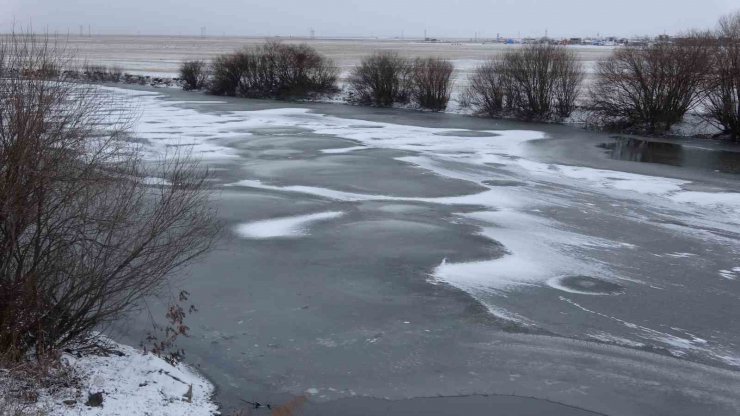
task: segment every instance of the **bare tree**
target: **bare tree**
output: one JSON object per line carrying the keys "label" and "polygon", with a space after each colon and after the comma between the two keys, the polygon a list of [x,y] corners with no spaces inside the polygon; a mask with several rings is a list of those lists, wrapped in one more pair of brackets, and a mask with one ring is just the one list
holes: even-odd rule
{"label": "bare tree", "polygon": [[494,59],[478,68],[471,78],[469,87],[466,93],[465,101],[479,112],[492,116],[508,116],[528,120],[549,120],[568,117],[574,109],[578,99],[583,78],[583,70],[574,53],[561,46],[545,44],[533,44],[504,54],[500,59]]}
{"label": "bare tree", "polygon": [[575,53],[564,48],[560,47],[556,52],[553,58],[553,77],[554,75],[553,97],[555,112],[559,118],[564,119],[569,117],[576,108],[579,99],[581,95],[581,89],[584,78],[584,71],[583,66],[577,59]]}
{"label": "bare tree", "polygon": [[389,107],[396,103],[408,103],[410,96],[410,83],[411,65],[407,58],[400,57],[396,52],[376,52],[362,60],[361,64],[353,70],[349,80],[350,88],[353,95],[353,99],[359,103],[373,105],[380,107]]}
{"label": "bare tree", "polygon": [[637,130],[652,134],[666,132],[675,124],[681,121],[686,113],[698,105],[702,94],[709,54],[706,39],[697,35],[673,42],[660,42],[645,46],[629,46],[616,50],[609,59],[598,64],[595,83],[591,91],[591,98],[593,107],[600,124],[625,129]]}
{"label": "bare tree", "polygon": [[706,88],[706,101],[704,107],[704,117],[719,128],[733,140],[740,140],[740,12],[720,18],[719,26],[716,35],[716,42],[712,49],[712,54]]}
{"label": "bare tree", "polygon": [[205,87],[208,81],[207,64],[201,60],[195,60],[193,61],[186,61],[181,64],[179,71],[180,77],[183,82],[183,89],[188,90],[199,90]]}
{"label": "bare tree", "polygon": [[412,94],[414,101],[424,108],[436,111],[441,111],[445,110],[450,98],[452,83],[452,75],[454,68],[453,64],[449,61],[438,58],[417,58],[414,62],[411,71]]}
{"label": "bare tree", "polygon": [[91,331],[131,310],[143,298],[157,292],[171,275],[208,249],[218,228],[209,204],[209,194],[205,180],[208,173],[183,154],[164,156],[158,163],[146,164],[139,149],[126,140],[130,116],[125,103],[98,87],[68,81],[59,69],[69,67],[72,61],[63,49],[46,39],[27,34],[12,34],[0,44],[0,355],[21,359],[31,352],[41,355],[83,339]]}

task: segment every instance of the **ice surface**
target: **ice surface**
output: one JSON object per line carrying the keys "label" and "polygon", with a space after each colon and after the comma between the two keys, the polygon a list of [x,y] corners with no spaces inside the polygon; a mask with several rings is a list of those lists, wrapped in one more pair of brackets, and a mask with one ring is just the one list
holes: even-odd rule
{"label": "ice surface", "polygon": [[[544,132],[533,130],[490,130],[479,132],[461,129],[435,128],[348,119],[320,114],[297,108],[209,113],[178,107],[177,102],[161,100],[155,96],[140,96],[150,111],[143,117],[149,126],[139,129],[139,135],[149,140],[153,154],[178,143],[183,134],[209,157],[235,157],[237,152],[228,144],[252,140],[252,131],[289,127],[355,142],[356,146],[323,148],[324,159],[347,157],[341,154],[375,148],[413,152],[398,159],[440,176],[470,182],[485,190],[476,193],[446,197],[426,198],[349,192],[325,187],[284,184],[277,182],[263,182],[250,177],[230,185],[280,192],[292,193],[343,202],[373,201],[422,203],[465,207],[453,220],[478,227],[481,235],[504,246],[507,254],[475,261],[455,261],[440,259],[430,278],[430,282],[450,284],[463,290],[486,305],[496,315],[521,322],[527,319],[497,306],[491,295],[507,296],[518,291],[534,289],[580,296],[593,293],[561,284],[566,276],[592,276],[613,283],[627,281],[657,290],[664,289],[646,282],[623,276],[611,268],[604,255],[632,257],[628,252],[638,247],[626,242],[588,235],[543,213],[559,204],[573,209],[578,203],[569,199],[594,194],[603,195],[621,215],[634,215],[634,221],[714,240],[725,238],[714,230],[740,230],[740,193],[707,191],[691,181],[592,168],[540,162],[528,152],[529,141],[549,139]],[[598,315],[632,330],[638,338],[629,342],[653,341],[672,348],[676,354],[688,350],[706,352],[727,362],[734,359],[731,353],[723,355],[688,335],[669,333],[630,323],[618,316]],[[240,225],[235,231],[245,238],[286,238],[304,235],[312,222],[332,218],[312,217],[321,214],[273,219]],[[675,247],[673,253],[654,253],[676,262],[688,258],[693,247]],[[740,279],[740,272],[724,266],[719,275],[726,279]],[[538,187],[562,190],[563,197],[539,193]],[[519,181],[517,186],[496,186],[512,179]],[[583,203],[584,216],[594,206]],[[476,206],[476,212],[470,212],[470,206]],[[588,313],[601,313],[583,308]]]}
{"label": "ice surface", "polygon": [[[317,134],[330,135],[356,141],[358,146],[324,149],[324,154],[339,154],[371,148],[385,148],[418,152],[427,157],[444,158],[474,165],[499,164],[549,178],[554,181],[576,179],[581,184],[606,192],[623,191],[630,193],[661,197],[679,204],[718,208],[729,213],[736,222],[740,224],[740,193],[691,191],[684,190],[689,181],[592,168],[543,163],[528,159],[524,146],[528,141],[546,139],[547,135],[541,131],[525,130],[482,131],[490,136],[471,135],[471,130],[434,128],[347,119],[312,113],[307,109],[287,108],[256,111],[240,111],[225,113],[205,113],[179,106],[182,102],[161,100],[156,93],[109,88],[110,91],[135,97],[139,103],[141,114],[135,136],[148,139],[151,157],[165,153],[169,147],[188,146],[201,158],[231,158],[236,156],[234,149],[219,143],[225,140],[243,139],[248,140],[252,129],[290,126],[309,130]],[[445,176],[445,172],[432,168],[437,173]]]}

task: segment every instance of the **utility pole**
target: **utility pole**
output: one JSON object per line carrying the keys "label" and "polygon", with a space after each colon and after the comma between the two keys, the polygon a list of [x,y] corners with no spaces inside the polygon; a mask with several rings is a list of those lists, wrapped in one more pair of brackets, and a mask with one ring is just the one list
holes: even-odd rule
{"label": "utility pole", "polygon": [[204,26],[203,25],[200,29],[200,34],[201,38],[205,38],[206,36],[206,27]]}
{"label": "utility pole", "polygon": [[84,37],[84,32],[83,25],[79,25],[79,35],[80,37]]}

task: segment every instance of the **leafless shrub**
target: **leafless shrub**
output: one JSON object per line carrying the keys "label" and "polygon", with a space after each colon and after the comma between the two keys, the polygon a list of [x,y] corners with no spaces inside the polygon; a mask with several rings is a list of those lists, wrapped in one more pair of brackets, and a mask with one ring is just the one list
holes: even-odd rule
{"label": "leafless shrub", "polygon": [[616,50],[609,59],[598,64],[595,82],[591,91],[591,99],[594,113],[599,123],[608,127],[639,131],[651,134],[661,133],[668,130],[675,124],[681,121],[686,113],[697,106],[700,101],[709,56],[707,42],[701,38],[692,36],[675,42],[661,42],[648,45],[629,46]]}
{"label": "leafless shrub", "polygon": [[380,107],[389,107],[396,103],[408,103],[410,96],[410,85],[411,65],[407,58],[400,57],[396,52],[377,52],[362,60],[361,64],[352,71],[349,82],[354,101],[364,104],[374,105]]}
{"label": "leafless shrub", "polygon": [[470,78],[468,87],[463,94],[463,106],[472,108],[480,114],[484,114],[490,117],[498,117],[504,115],[504,104],[508,91],[508,81],[499,61],[493,60],[489,61],[478,67]]}
{"label": "leafless shrub", "polygon": [[251,49],[247,48],[237,52],[216,58],[212,65],[212,77],[210,89],[212,94],[239,96],[250,98],[303,98],[316,94],[336,92],[337,70],[333,63],[307,44],[293,45],[276,42],[269,42],[265,44]]}
{"label": "leafless shrub", "polygon": [[706,80],[706,99],[704,105],[704,117],[719,128],[733,140],[740,140],[740,12],[721,18],[716,35],[716,42],[712,49],[709,74]]}
{"label": "leafless shrub", "polygon": [[561,46],[545,44],[533,44],[505,53],[500,59],[492,60],[478,68],[471,79],[470,85],[466,93],[466,101],[479,112],[491,116],[506,116],[529,120],[547,120],[567,118],[574,109],[579,96],[583,75],[583,70],[574,53]]}
{"label": "leafless shrub", "polygon": [[[153,165],[144,164],[139,151],[124,140],[129,121],[128,112],[117,112],[124,104],[94,85],[67,82],[62,71],[48,72],[44,68],[65,68],[70,61],[61,50],[45,39],[26,34],[13,34],[0,44],[1,71],[0,76],[0,354],[9,359],[22,360],[32,354],[41,357],[70,344],[82,341],[89,332],[135,308],[141,299],[158,291],[169,276],[208,249],[217,230],[205,181],[208,174],[184,154],[170,156]],[[146,178],[162,178],[156,182]]]}
{"label": "leafless shrub", "polygon": [[560,47],[555,55],[553,72],[554,80],[553,95],[554,107],[557,117],[564,119],[569,117],[576,108],[581,92],[581,88],[584,78],[584,70],[574,53],[566,50]]}
{"label": "leafless shrub", "polygon": [[412,96],[415,102],[424,108],[436,111],[441,111],[445,110],[450,98],[452,83],[452,75],[454,68],[453,64],[449,61],[437,58],[417,58],[413,64],[411,72]]}
{"label": "leafless shrub", "polygon": [[332,92],[336,90],[337,70],[332,61],[320,54],[313,48],[305,44],[293,45],[276,42],[270,42],[262,47],[264,56],[274,59],[276,82],[270,94],[280,98],[293,97],[304,97],[310,94]]}
{"label": "leafless shrub", "polygon": [[183,88],[186,90],[199,90],[205,87],[208,80],[207,65],[204,61],[198,60],[193,61],[186,61],[181,64],[179,71],[180,78],[183,82]]}
{"label": "leafless shrub", "polygon": [[235,96],[238,88],[241,77],[241,65],[239,61],[241,56],[240,52],[235,54],[222,55],[215,58],[211,65],[211,78],[208,86],[210,94],[218,95]]}

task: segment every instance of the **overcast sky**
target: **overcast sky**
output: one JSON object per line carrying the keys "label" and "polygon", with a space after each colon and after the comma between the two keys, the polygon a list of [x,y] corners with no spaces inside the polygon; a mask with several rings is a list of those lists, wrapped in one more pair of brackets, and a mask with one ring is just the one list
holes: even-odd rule
{"label": "overcast sky", "polygon": [[472,37],[476,31],[481,37],[510,36],[542,36],[546,30],[552,36],[631,35],[673,33],[686,29],[713,27],[719,15],[740,9],[740,1],[736,0],[430,0],[106,0],[0,0],[0,30],[7,32],[14,22],[18,25],[27,25],[30,21],[36,31],[78,32],[81,24],[86,31],[89,24],[94,33],[127,34],[200,35],[200,27],[205,26],[208,35],[235,35],[268,36],[281,35],[308,36],[313,27],[317,36],[336,36],[421,37],[426,29],[429,36],[448,37]]}

